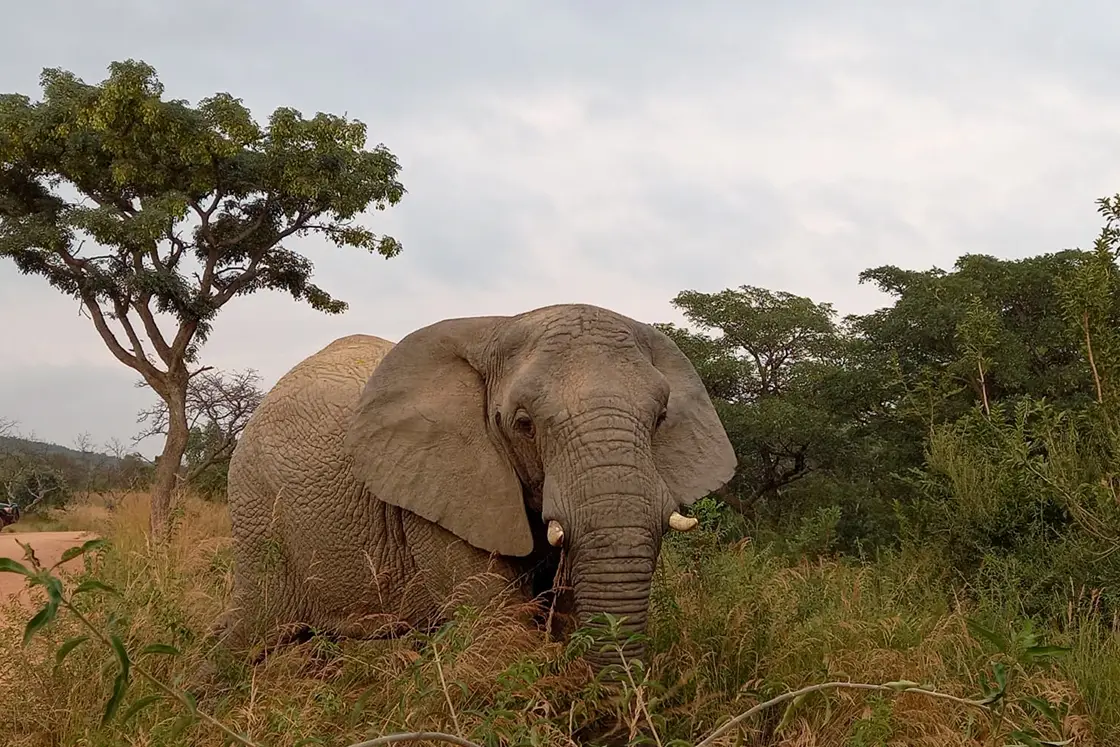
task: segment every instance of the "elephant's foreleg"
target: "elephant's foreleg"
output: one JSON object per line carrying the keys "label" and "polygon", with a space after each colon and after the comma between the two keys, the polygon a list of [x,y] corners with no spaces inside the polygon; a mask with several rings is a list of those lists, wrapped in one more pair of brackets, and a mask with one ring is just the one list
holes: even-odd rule
{"label": "elephant's foreleg", "polygon": [[414,577],[402,580],[407,590],[403,597],[415,603],[409,614],[417,624],[437,625],[452,616],[457,608],[467,606],[483,609],[491,609],[509,604],[523,604],[532,598],[532,576],[524,571],[517,560],[489,554],[470,545],[457,536],[421,518],[405,513],[402,522],[406,543],[416,568]]}

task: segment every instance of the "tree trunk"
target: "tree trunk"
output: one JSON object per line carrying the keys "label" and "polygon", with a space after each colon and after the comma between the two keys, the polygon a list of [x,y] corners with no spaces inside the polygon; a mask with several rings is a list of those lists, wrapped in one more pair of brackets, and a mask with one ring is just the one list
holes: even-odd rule
{"label": "tree trunk", "polygon": [[151,511],[150,528],[153,539],[162,540],[167,536],[173,501],[180,465],[188,443],[189,429],[186,413],[186,397],[187,385],[185,381],[171,384],[165,399],[168,409],[168,430],[164,446],[154,476],[151,493]]}

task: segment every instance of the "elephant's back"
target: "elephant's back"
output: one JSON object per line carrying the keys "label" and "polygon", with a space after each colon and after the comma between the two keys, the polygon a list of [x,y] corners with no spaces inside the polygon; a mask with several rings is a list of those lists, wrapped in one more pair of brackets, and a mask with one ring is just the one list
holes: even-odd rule
{"label": "elephant's back", "polygon": [[255,487],[270,490],[302,484],[310,486],[319,476],[316,472],[332,472],[341,468],[341,443],[365,383],[394,343],[372,335],[352,335],[338,339],[301,361],[281,377],[255,410],[242,434],[230,464],[231,501],[235,499],[231,491],[243,481]]}
{"label": "elephant's back", "polygon": [[388,351],[393,347],[394,343],[372,335],[352,335],[337,339],[297,364],[280,378],[261,404],[261,409],[268,407],[285,411],[298,401],[308,397],[353,408],[367,380]]}

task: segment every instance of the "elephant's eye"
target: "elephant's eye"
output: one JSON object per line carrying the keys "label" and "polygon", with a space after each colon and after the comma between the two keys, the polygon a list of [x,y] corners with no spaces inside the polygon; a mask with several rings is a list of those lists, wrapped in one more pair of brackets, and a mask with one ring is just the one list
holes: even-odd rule
{"label": "elephant's eye", "polygon": [[535,429],[532,420],[528,414],[520,411],[514,418],[514,426],[521,434],[530,439],[534,437],[535,433]]}
{"label": "elephant's eye", "polygon": [[655,422],[655,430],[661,426],[664,422],[667,416],[667,409],[662,409],[658,415]]}

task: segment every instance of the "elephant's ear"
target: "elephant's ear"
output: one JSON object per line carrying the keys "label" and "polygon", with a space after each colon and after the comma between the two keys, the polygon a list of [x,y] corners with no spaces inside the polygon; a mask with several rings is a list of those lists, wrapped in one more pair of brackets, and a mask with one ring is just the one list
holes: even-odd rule
{"label": "elephant's ear", "polygon": [[654,436],[652,446],[660,475],[676,499],[683,505],[689,505],[727,483],[734,475],[737,464],[735,453],[699,375],[689,360],[669,337],[653,326],[642,324],[650,350],[653,364],[669,382],[670,390],[666,418]]}
{"label": "elephant's ear", "polygon": [[508,459],[493,440],[487,423],[486,388],[483,378],[471,363],[501,317],[476,317],[442,321],[409,334],[387,353],[365,386],[344,443],[356,477],[378,498],[440,525],[477,548],[506,555],[525,556],[533,549],[533,542],[519,479]]}

